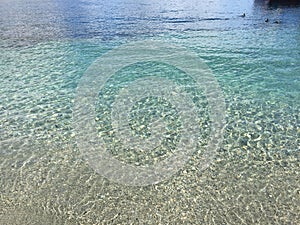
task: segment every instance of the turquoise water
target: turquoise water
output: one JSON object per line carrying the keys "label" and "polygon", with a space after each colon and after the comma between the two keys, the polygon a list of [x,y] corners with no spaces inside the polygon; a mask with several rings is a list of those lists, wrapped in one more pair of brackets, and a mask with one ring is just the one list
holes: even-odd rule
{"label": "turquoise water", "polygon": [[[114,0],[110,2],[92,0],[72,1],[47,0],[33,1],[0,1],[0,224],[22,224],[296,224],[300,219],[299,157],[300,67],[300,8],[296,6],[270,6],[261,1],[211,1],[207,2],[189,1],[122,1]],[[165,118],[166,132],[167,137],[161,146],[150,152],[128,148],[116,134],[110,119],[116,93],[133,79],[154,74],[168,78],[179,85],[193,97],[193,102],[199,110],[199,124],[201,128],[196,151],[180,170],[169,178],[159,183],[146,186],[127,186],[108,179],[98,174],[82,155],[74,125],[74,108],[76,104],[77,88],[89,67],[95,60],[123,44],[143,40],[158,40],[174,45],[182,46],[189,51],[194,53],[206,63],[219,84],[226,105],[223,141],[208,166],[204,168],[205,152],[212,124],[205,94],[183,72],[159,63],[142,63],[122,70],[105,83],[95,102],[95,124],[99,137],[103,136],[110,153],[118,160],[137,166],[155,164],[172,155],[179,142],[182,123],[179,112],[167,100],[156,97],[143,98],[135,104],[129,114],[131,129],[136,137],[150,137],[152,133],[149,127],[158,118]]]}

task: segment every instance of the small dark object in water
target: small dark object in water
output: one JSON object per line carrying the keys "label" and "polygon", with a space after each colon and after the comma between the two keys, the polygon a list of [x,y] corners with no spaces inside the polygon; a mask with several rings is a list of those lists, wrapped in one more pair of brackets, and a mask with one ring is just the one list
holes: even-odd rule
{"label": "small dark object in water", "polygon": [[242,17],[242,18],[246,17],[246,14],[244,12],[243,14],[238,16],[238,17]]}
{"label": "small dark object in water", "polygon": [[269,22],[269,21],[268,17],[265,21],[265,22]]}
{"label": "small dark object in water", "polygon": [[282,22],[277,20],[273,22],[276,24],[280,24]]}

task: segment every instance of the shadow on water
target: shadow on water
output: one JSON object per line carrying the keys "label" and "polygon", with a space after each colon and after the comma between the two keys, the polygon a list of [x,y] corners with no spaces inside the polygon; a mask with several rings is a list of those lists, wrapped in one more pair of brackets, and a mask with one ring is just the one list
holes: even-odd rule
{"label": "shadow on water", "polygon": [[265,7],[270,9],[274,9],[286,7],[300,7],[300,0],[255,0],[254,4],[257,6]]}

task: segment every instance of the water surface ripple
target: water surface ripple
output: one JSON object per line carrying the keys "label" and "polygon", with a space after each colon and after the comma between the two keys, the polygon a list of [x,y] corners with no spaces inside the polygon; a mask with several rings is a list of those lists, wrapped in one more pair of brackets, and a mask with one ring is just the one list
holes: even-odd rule
{"label": "water surface ripple", "polygon": [[[24,224],[296,224],[300,219],[300,189],[299,185],[300,133],[300,8],[296,6],[267,5],[262,1],[200,1],[192,0],[188,1],[128,0],[99,1],[95,0],[11,0],[1,0],[0,6],[0,223],[9,225]],[[87,68],[101,55],[122,44],[145,39],[156,39],[182,46],[198,55],[211,69],[223,92],[226,103],[226,124],[223,143],[209,167],[205,171],[198,170],[203,158],[203,149],[206,145],[210,122],[205,95],[192,86],[190,80],[176,80],[192,94],[194,103],[202,110],[199,124],[203,130],[197,143],[199,147],[183,169],[169,179],[157,184],[144,187],[123,186],[105,179],[92,170],[81,155],[77,145],[72,116],[77,85]],[[154,116],[165,116],[171,135],[165,145],[152,153],[125,149],[118,143],[113,142],[113,131],[108,119],[115,93],[122,84],[127,84],[130,71],[120,71],[124,74],[111,79],[99,95],[99,101],[95,103],[97,116],[95,120],[100,135],[105,134],[113,156],[127,163],[136,164],[155,163],[171,154],[178,140],[176,134],[181,125],[175,109],[162,99],[145,99],[134,106],[130,116],[131,124],[137,135],[150,135],[144,125]],[[143,70],[135,68],[135,72],[153,70],[151,65]],[[153,109],[159,111],[154,115]],[[166,72],[172,76],[173,72]]]}

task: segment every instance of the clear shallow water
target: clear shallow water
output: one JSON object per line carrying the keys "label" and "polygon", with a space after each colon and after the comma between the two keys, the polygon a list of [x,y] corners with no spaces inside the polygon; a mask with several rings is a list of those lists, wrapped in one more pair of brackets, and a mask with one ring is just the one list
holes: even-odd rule
{"label": "clear shallow water", "polygon": [[[212,1],[207,3],[171,1],[144,1],[137,3],[133,1],[114,1],[110,2],[90,1],[4,1],[0,2],[0,80],[0,139],[1,169],[0,220],[2,224],[160,224],[296,224],[299,219],[299,130],[300,18],[299,7],[268,7],[262,3],[249,1],[242,2]],[[76,88],[83,74],[93,61],[109,50],[124,43],[148,38],[157,39],[184,46],[202,58],[212,70],[223,92],[226,103],[226,126],[223,145],[206,171],[199,170],[203,158],[201,146],[186,166],[170,179],[158,184],[146,187],[128,187],[111,182],[94,172],[81,155],[76,142],[72,115]],[[112,152],[115,157],[128,163],[147,163],[141,152],[126,152],[116,149]],[[114,101],[108,97],[115,91],[107,85],[107,97],[99,100],[98,128],[101,133],[106,127],[100,122],[106,119],[105,111],[109,106],[100,107],[102,100]],[[172,154],[172,144],[149,155],[151,162],[156,158],[160,159]],[[146,113],[135,120],[137,125],[144,119]],[[204,119],[203,140],[200,144],[205,145],[205,123]],[[175,123],[171,128],[176,131],[180,123]],[[162,113],[171,107],[163,104]],[[245,12],[247,17],[238,17]]]}

